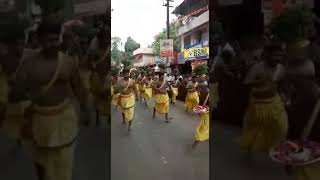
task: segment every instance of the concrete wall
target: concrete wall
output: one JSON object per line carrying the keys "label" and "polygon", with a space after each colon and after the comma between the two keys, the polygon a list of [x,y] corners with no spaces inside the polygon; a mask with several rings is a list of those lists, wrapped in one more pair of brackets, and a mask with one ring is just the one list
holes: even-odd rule
{"label": "concrete wall", "polygon": [[154,55],[150,54],[142,54],[141,58],[134,60],[134,66],[137,67],[148,66],[154,64],[155,64],[155,59]]}
{"label": "concrete wall", "polygon": [[178,34],[176,35],[181,36],[183,34],[184,34],[204,24],[209,22],[209,11],[206,11],[206,12],[195,18],[188,23],[183,26],[178,30]]}
{"label": "concrete wall", "polygon": [[[204,24],[203,25],[191,30],[191,31],[181,35],[180,37],[181,39],[181,52],[184,49],[188,48],[186,44],[185,46],[184,40],[186,37],[190,37],[191,42],[190,43],[191,46],[200,43],[202,43],[205,41],[209,41],[209,22],[208,22]],[[199,41],[199,32],[201,32],[201,37],[200,42]]]}

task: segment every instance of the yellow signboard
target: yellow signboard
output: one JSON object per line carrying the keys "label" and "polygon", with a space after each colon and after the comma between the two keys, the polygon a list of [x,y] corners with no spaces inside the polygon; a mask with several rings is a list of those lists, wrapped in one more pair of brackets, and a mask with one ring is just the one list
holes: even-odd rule
{"label": "yellow signboard", "polygon": [[184,59],[190,59],[200,57],[208,57],[209,55],[209,47],[204,47],[206,48],[198,48],[186,49],[183,51],[183,55]]}

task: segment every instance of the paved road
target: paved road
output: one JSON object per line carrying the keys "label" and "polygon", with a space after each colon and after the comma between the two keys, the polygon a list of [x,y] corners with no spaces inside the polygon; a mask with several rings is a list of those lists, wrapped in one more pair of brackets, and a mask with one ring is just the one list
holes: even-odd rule
{"label": "paved road", "polygon": [[123,126],[120,111],[112,111],[112,144],[111,149],[112,155],[111,159],[112,165],[111,172],[112,180],[189,180],[209,180],[209,143],[200,144],[195,152],[190,149],[194,139],[194,130],[199,121],[196,115],[192,114],[186,114],[182,108],[181,102],[176,107],[170,106],[170,116],[174,118],[170,124],[165,124],[163,116],[159,116],[154,120],[152,120],[152,108],[146,108],[142,103],[138,103],[135,110],[136,114],[134,119],[132,132],[128,134],[126,127]]}
{"label": "paved road", "polygon": [[239,149],[236,139],[240,133],[240,129],[220,124],[216,122],[214,125],[213,136],[214,136],[213,149],[213,179],[216,180],[232,179],[241,180],[271,180],[289,180],[282,167],[274,163],[269,159],[267,155],[263,154],[255,155],[251,164],[247,162],[244,155]]}
{"label": "paved road", "polygon": [[[194,130],[198,122],[197,116],[185,113],[180,102],[176,107],[171,106],[171,117],[174,118],[171,124],[166,124],[161,116],[152,121],[152,109],[147,108],[138,102],[136,109],[136,117],[133,126],[133,130],[130,135],[127,133],[126,128],[122,125],[119,111],[112,111],[111,164],[112,180],[150,180],[177,180],[181,179],[186,180],[209,180],[209,147],[208,143],[199,144],[198,149],[192,152],[190,147],[193,141],[194,135]],[[213,133],[214,139],[213,148],[211,148],[210,159],[212,159],[213,167],[212,175],[214,180],[234,179],[239,180],[286,180],[290,179],[284,173],[283,168],[271,162],[267,157],[263,155],[255,157],[255,164],[249,165],[245,163],[243,155],[234,140],[239,134],[239,129],[215,123]],[[77,145],[75,158],[74,180],[106,180],[108,176],[106,168],[109,164],[107,148],[110,142],[106,132],[109,130],[98,128],[82,128]],[[32,171],[31,162],[26,153],[23,149],[17,149],[16,144],[0,136],[0,180],[32,180]]]}
{"label": "paved road", "polygon": [[[80,134],[77,144],[75,155],[75,166],[74,171],[73,180],[105,180],[111,176],[107,174],[106,168],[110,163],[110,158],[108,161],[107,145],[110,138],[107,138],[107,130],[100,128],[82,128]],[[0,137],[0,180],[32,180],[32,168],[30,159],[27,154],[23,149],[18,149],[15,143],[10,141],[6,138]]]}

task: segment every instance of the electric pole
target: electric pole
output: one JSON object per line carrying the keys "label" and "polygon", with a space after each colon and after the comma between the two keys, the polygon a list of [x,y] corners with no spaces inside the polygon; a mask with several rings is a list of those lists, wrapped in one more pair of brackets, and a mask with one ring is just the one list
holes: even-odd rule
{"label": "electric pole", "polygon": [[[166,4],[162,5],[165,6],[167,9],[167,39],[170,39],[170,13],[169,11],[170,7],[174,7],[170,5],[170,2],[174,2],[174,0],[166,0]],[[169,63],[170,59],[168,56],[166,59],[166,64]]]}
{"label": "electric pole", "polygon": [[166,7],[167,7],[167,39],[170,39],[170,12],[169,11],[170,7],[174,7],[170,5],[170,2],[174,2],[174,0],[166,0],[166,4],[162,5]]}

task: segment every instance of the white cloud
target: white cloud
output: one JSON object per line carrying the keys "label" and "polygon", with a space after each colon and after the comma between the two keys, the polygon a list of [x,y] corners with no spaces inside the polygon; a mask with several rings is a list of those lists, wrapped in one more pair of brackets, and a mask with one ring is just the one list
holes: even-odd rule
{"label": "white cloud", "polygon": [[[158,33],[164,28],[166,27],[166,7],[162,6],[163,4],[163,0],[112,0],[112,9],[113,9],[111,22],[111,35],[120,37],[124,44],[128,36],[130,36],[139,43],[140,43],[142,47],[146,47],[153,42],[153,37]],[[171,3],[174,7],[170,9],[170,20],[175,19],[175,15],[171,14],[175,7],[179,5],[184,0],[175,0]]]}

